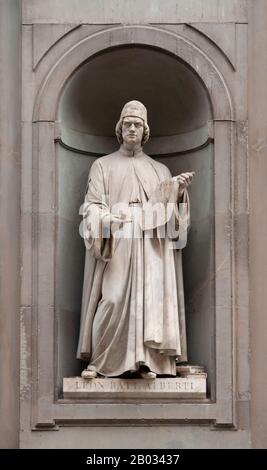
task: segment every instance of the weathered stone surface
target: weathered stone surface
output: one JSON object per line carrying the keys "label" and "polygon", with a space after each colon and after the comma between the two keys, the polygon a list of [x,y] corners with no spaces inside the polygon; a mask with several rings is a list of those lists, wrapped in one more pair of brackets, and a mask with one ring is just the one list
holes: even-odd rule
{"label": "weathered stone surface", "polygon": [[235,69],[236,55],[236,25],[233,23],[202,23],[193,23],[191,26],[200,31],[204,35],[212,41],[225,55]]}
{"label": "weathered stone surface", "polygon": [[245,449],[249,448],[249,431],[245,431],[225,429],[221,429],[220,432],[215,432],[208,426],[173,426],[131,426],[127,425],[114,427],[106,426],[84,426],[72,428],[71,426],[65,426],[61,428],[59,432],[35,431],[31,433],[28,431],[23,431],[21,439],[21,448],[52,449],[58,448],[87,449],[90,445],[90,449],[197,449],[232,449],[236,448]]}
{"label": "weathered stone surface", "polygon": [[0,236],[1,255],[0,266],[0,305],[1,309],[0,332],[0,355],[1,359],[0,376],[0,448],[13,448],[18,446],[19,414],[19,302],[20,280],[19,276],[20,266],[20,150],[20,104],[21,95],[20,68],[21,46],[20,23],[20,2],[16,0],[1,0],[0,5],[0,154],[0,215],[1,219]]}
{"label": "weathered stone surface", "polygon": [[101,2],[98,0],[93,0],[86,2],[83,0],[53,0],[23,0],[23,24],[40,23],[88,23],[93,24],[102,23],[121,23],[128,24],[149,23],[153,22],[158,23],[176,23],[197,21],[212,22],[247,22],[247,0],[170,0],[162,2],[161,0],[146,0],[145,7],[143,0],[125,0],[121,2],[117,0],[112,0]]}
{"label": "weathered stone surface", "polygon": [[77,25],[68,24],[58,25],[46,25],[40,24],[42,25],[33,25],[33,67],[35,68],[40,60],[41,60],[44,54],[58,41],[64,36],[71,32],[71,31],[77,27]]}
{"label": "weathered stone surface", "polygon": [[178,399],[183,398],[206,398],[206,374],[199,374],[199,376],[187,378],[158,378],[154,380],[136,379],[100,378],[90,379],[84,379],[80,377],[64,378],[63,390],[64,398],[72,398],[76,399],[83,398],[121,398],[128,399],[141,398],[145,399],[150,398]]}
{"label": "weathered stone surface", "polygon": [[266,51],[267,35],[267,5],[265,0],[249,0],[249,17],[250,21],[249,36],[249,123],[249,159],[250,187],[250,230],[249,234],[250,250],[249,264],[250,268],[250,329],[252,353],[249,358],[251,370],[251,381],[252,403],[251,411],[252,421],[252,446],[258,448],[267,448],[267,375],[264,371],[266,367],[267,345],[266,337],[267,325],[266,307],[267,299],[266,279],[267,273],[267,250],[265,249],[267,225],[267,212],[266,208],[267,192],[266,178],[267,168],[266,150],[267,146],[267,109],[266,105],[267,93],[266,81],[267,67],[267,55]]}

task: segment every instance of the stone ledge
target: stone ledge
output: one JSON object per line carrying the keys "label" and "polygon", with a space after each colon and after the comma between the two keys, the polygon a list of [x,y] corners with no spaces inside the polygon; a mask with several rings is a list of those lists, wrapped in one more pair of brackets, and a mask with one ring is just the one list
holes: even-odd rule
{"label": "stone ledge", "polygon": [[131,399],[140,398],[180,398],[201,399],[206,398],[206,374],[198,374],[197,376],[165,378],[157,378],[153,380],[139,379],[100,378],[88,379],[84,379],[80,377],[63,378],[63,394],[65,399],[70,398],[74,399],[97,398],[127,398]]}

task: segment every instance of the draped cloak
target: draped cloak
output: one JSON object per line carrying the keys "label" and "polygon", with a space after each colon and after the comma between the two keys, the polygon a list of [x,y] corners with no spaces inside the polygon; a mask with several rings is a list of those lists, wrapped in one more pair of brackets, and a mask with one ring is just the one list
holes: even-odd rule
{"label": "draped cloak", "polygon": [[[140,365],[144,365],[157,374],[176,375],[176,361],[187,361],[184,297],[181,250],[173,249],[169,236],[164,237],[160,236],[160,230],[173,218],[179,231],[181,227],[177,205],[179,184],[172,178],[168,168],[143,153],[142,149],[134,154],[121,147],[117,152],[98,159],[92,164],[89,175],[85,200],[84,221],[85,227],[84,234],[86,251],[80,331],[77,357],[89,363],[88,369],[109,377],[122,375],[125,371],[137,371]],[[123,225],[124,237],[118,238],[119,231],[106,235],[103,222],[108,214],[118,214],[123,213],[132,218],[132,222]],[[144,209],[158,201],[165,207],[170,201],[173,208],[169,214],[165,210],[144,222]],[[189,222],[189,201],[186,189],[182,197],[187,209],[185,217]]]}

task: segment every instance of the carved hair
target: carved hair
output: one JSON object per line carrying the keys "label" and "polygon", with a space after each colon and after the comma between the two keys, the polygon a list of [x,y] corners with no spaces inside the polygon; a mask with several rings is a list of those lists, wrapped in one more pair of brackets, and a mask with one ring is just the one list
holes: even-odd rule
{"label": "carved hair", "polygon": [[[123,143],[122,133],[122,129],[123,119],[120,119],[117,124],[115,130],[118,142],[121,144]],[[150,130],[148,125],[145,121],[144,123],[144,127],[142,141],[142,145],[143,145],[149,140]]]}

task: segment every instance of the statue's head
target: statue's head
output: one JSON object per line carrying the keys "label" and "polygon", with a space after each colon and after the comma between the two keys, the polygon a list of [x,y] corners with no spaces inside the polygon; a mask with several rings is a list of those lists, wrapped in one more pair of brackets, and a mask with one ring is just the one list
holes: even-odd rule
{"label": "statue's head", "polygon": [[134,100],[125,104],[122,110],[121,114],[120,119],[117,124],[115,129],[117,138],[120,144],[124,142],[130,145],[136,146],[140,145],[142,146],[148,141],[150,132],[149,127],[147,123],[147,111],[144,105],[138,101]]}

